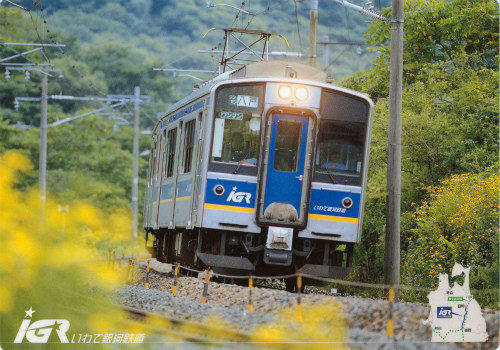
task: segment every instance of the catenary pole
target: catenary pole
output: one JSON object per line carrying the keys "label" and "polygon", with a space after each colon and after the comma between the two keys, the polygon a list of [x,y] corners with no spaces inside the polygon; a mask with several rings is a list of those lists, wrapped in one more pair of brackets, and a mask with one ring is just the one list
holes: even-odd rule
{"label": "catenary pole", "polygon": [[47,148],[47,117],[48,81],[48,77],[47,70],[43,69],[42,79],[41,96],[41,110],[40,133],[40,143],[39,166],[39,186],[41,199],[43,208],[45,206],[46,196],[46,170]]}
{"label": "catenary pole", "polygon": [[135,98],[134,103],[134,122],[133,145],[133,158],[132,191],[132,240],[134,245],[136,243],[138,234],[137,230],[138,218],[137,220],[138,212],[138,170],[139,148],[139,136],[140,132],[139,127],[139,116],[140,94],[140,87],[136,86],[134,89],[134,94]]}
{"label": "catenary pole", "polygon": [[389,99],[388,144],[387,190],[386,221],[386,232],[384,266],[384,277],[386,285],[393,285],[395,288],[395,299],[399,300],[400,268],[400,239],[401,185],[401,144],[402,122],[402,83],[403,61],[403,34],[404,0],[392,0],[391,40],[390,76]]}
{"label": "catenary pole", "polygon": [[309,63],[312,67],[316,67],[316,49],[317,33],[318,11],[318,0],[311,0],[310,19],[309,43]]}

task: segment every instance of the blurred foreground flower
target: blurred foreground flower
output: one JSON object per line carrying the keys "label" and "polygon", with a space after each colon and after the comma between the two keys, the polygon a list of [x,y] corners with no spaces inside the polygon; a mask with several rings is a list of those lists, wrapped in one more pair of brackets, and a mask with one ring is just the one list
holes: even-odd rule
{"label": "blurred foreground flower", "polygon": [[262,343],[263,347],[268,348],[301,349],[311,347],[315,349],[338,350],[350,349],[346,344],[349,328],[341,306],[333,300],[325,304],[319,305],[303,305],[303,322],[296,322],[296,309],[292,308],[286,309],[280,312],[277,323],[272,325],[266,324],[252,331],[253,337],[252,341],[256,343]]}
{"label": "blurred foreground flower", "polygon": [[[115,323],[122,318],[119,311],[111,307],[94,295],[89,296],[89,291],[99,290],[98,296],[124,279],[119,273],[109,270],[104,259],[110,248],[124,247],[125,237],[130,237],[131,223],[126,212],[117,212],[105,215],[95,208],[85,203],[70,203],[70,210],[65,215],[64,236],[62,214],[55,202],[49,198],[43,207],[38,191],[21,192],[15,188],[16,176],[31,169],[30,161],[18,154],[9,152],[0,156],[0,241],[1,252],[0,257],[0,342],[11,343],[18,337],[25,336],[20,340],[26,342],[31,330],[22,331],[21,323],[27,319],[34,325],[37,320],[47,320],[45,328],[51,348],[64,339],[64,329],[69,342],[78,342],[79,335],[108,335],[118,332],[131,332]],[[60,321],[53,332],[47,332],[50,320]],[[39,330],[32,338],[43,335],[43,330]],[[63,332],[61,336],[57,331],[58,326]]]}

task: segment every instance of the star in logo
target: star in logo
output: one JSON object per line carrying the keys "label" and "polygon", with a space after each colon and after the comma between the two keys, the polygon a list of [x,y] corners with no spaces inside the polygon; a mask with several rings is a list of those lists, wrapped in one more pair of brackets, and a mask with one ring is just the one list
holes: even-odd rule
{"label": "star in logo", "polygon": [[30,317],[30,318],[32,317],[34,312],[36,311],[32,310],[32,307],[30,307],[30,309],[25,311],[26,315],[25,317]]}

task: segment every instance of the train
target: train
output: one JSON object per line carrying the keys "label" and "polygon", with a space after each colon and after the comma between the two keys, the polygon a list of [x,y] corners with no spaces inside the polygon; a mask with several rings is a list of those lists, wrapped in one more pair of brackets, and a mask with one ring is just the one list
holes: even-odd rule
{"label": "train", "polygon": [[[352,268],[353,250],[361,237],[373,107],[373,102],[366,94],[334,85],[324,71],[301,63],[276,60],[264,60],[247,64],[237,69],[225,72],[195,88],[189,95],[168,108],[153,129],[143,215],[147,249],[160,261],[199,269],[209,267],[216,274],[237,276],[254,275],[270,276],[299,273],[329,279],[346,277]],[[287,289],[293,290],[294,282],[287,283]]]}

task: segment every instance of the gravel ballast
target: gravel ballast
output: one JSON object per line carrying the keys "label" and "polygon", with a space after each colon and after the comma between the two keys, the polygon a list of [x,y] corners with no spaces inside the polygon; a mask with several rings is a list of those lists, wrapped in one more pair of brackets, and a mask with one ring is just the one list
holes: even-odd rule
{"label": "gravel ballast", "polygon": [[[140,263],[135,276],[134,285],[126,285],[114,292],[113,302],[156,313],[165,313],[170,317],[203,323],[208,316],[217,315],[227,323],[242,331],[247,332],[264,324],[273,324],[277,321],[281,312],[288,308],[296,308],[298,295],[279,289],[263,288],[254,286],[252,293],[253,307],[254,312],[248,312],[248,287],[210,281],[206,305],[200,303],[203,290],[203,279],[194,277],[178,277],[176,297],[172,295],[174,281],[171,266],[151,260],[149,277],[149,289],[144,289],[145,275],[145,263]],[[303,309],[336,301],[347,322],[349,333],[346,343],[351,349],[424,349],[428,350],[441,349],[498,349],[499,313],[486,310],[482,312],[487,324],[488,341],[484,343],[431,343],[431,327],[422,323],[429,316],[430,306],[424,304],[397,302],[392,305],[395,338],[391,339],[386,334],[386,325],[389,318],[391,306],[387,300],[375,300],[357,297],[317,294],[310,288],[301,297]],[[284,288],[284,284],[276,280],[264,283],[279,288]]]}

